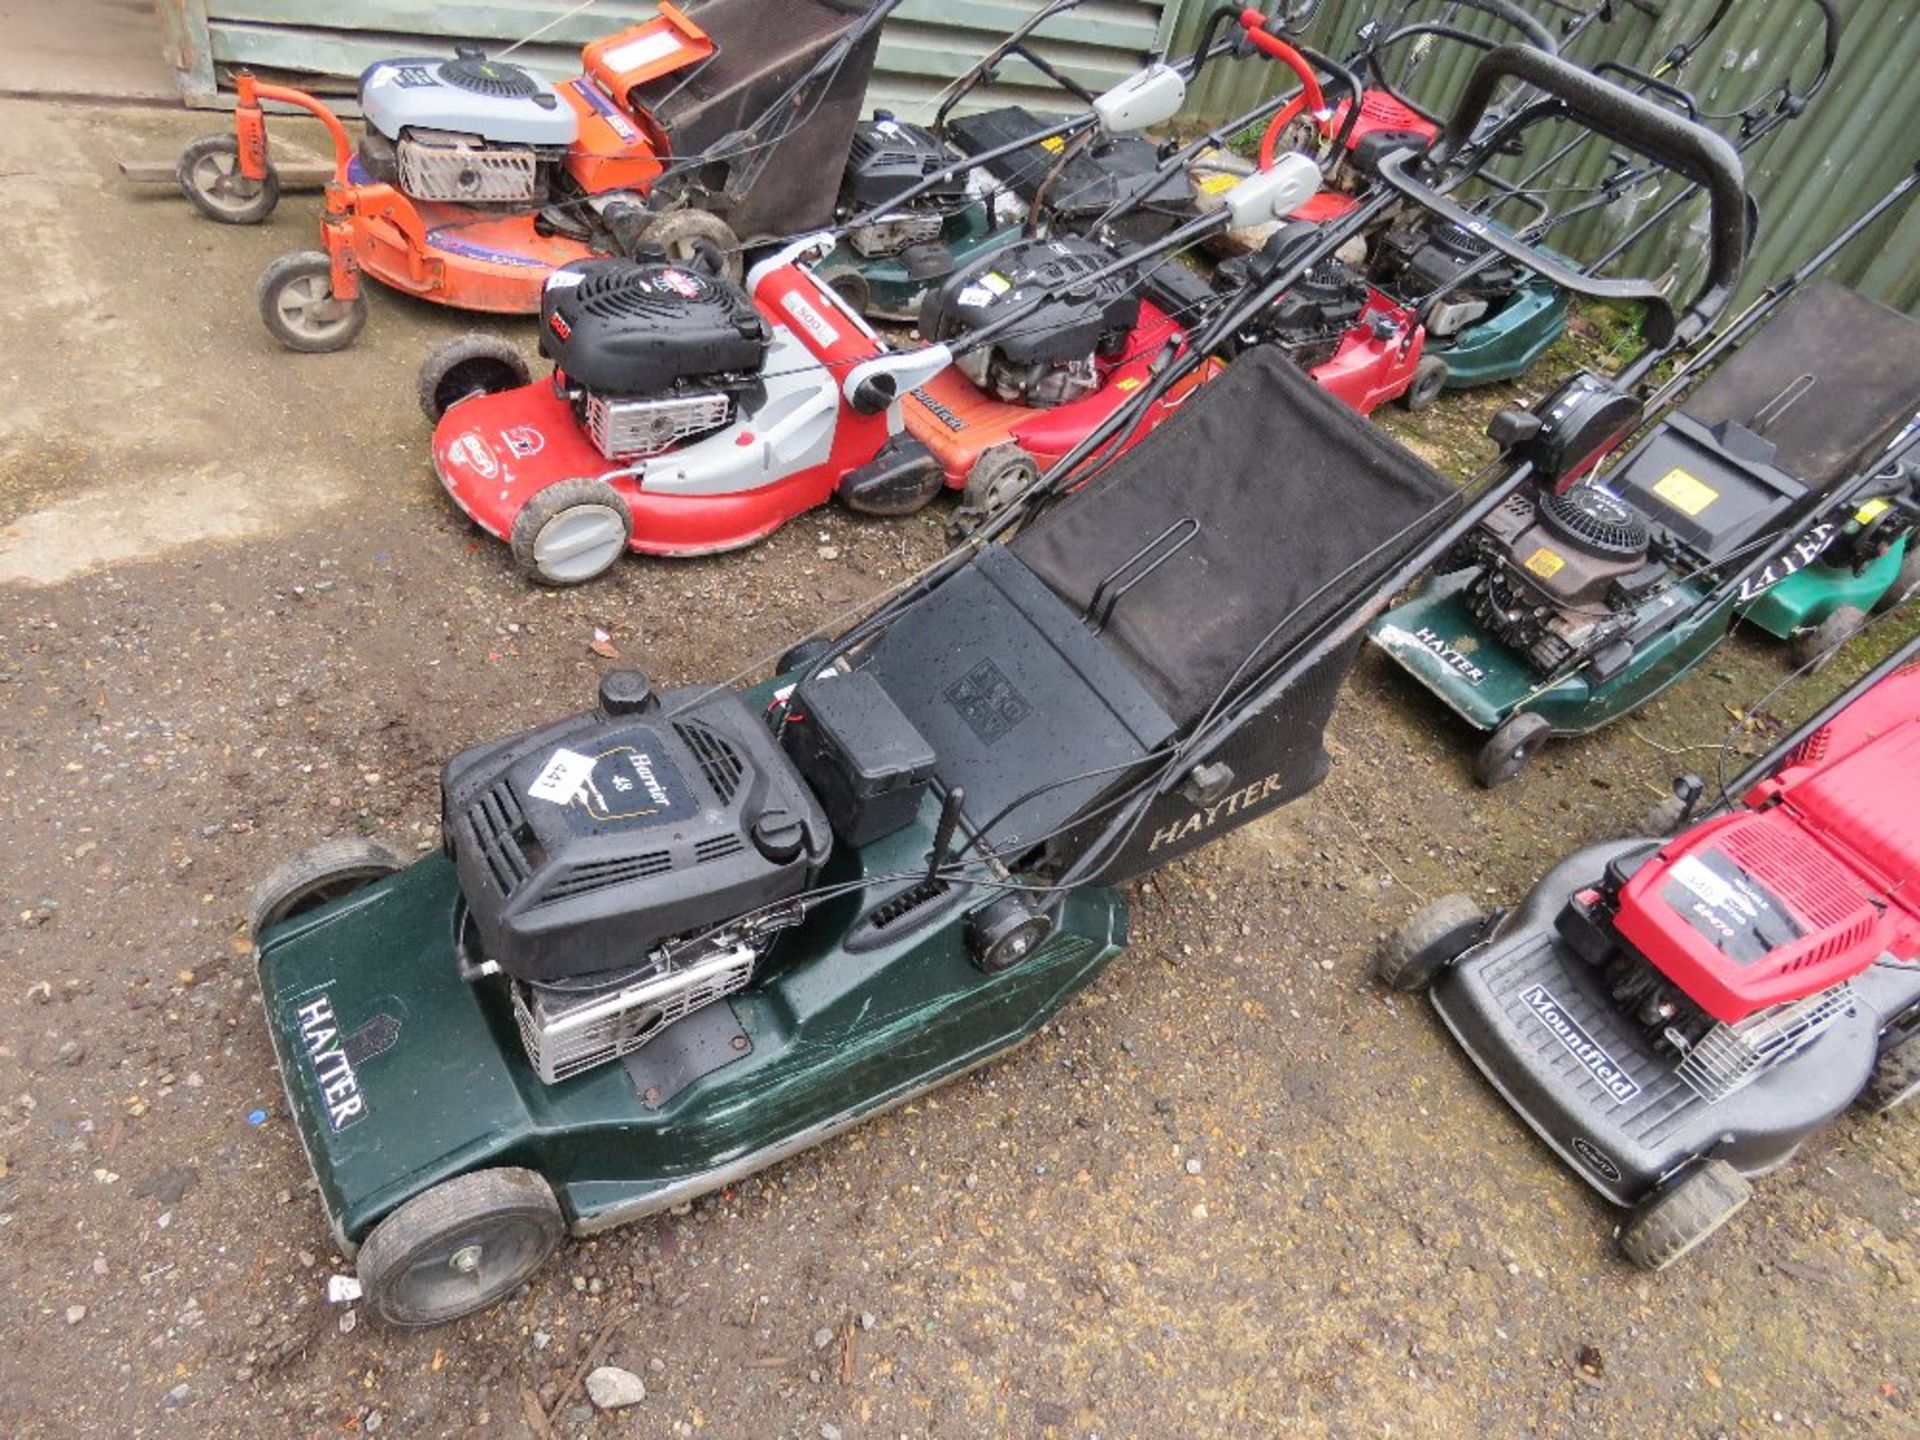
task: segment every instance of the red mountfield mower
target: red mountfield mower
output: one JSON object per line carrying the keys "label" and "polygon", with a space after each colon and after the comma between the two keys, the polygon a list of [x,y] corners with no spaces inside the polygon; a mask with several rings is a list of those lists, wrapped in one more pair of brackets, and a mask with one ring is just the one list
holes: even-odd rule
{"label": "red mountfield mower", "polygon": [[[1069,376],[1119,325],[1140,255],[1094,257],[1042,277],[965,335],[915,351],[895,351],[804,261],[832,249],[832,235],[802,238],[752,268],[744,289],[724,276],[717,252],[705,249],[693,264],[592,259],[555,271],[544,292],[540,344],[557,368],[550,379],[533,382],[519,350],[491,336],[463,336],[429,357],[420,376],[423,407],[436,424],[432,448],[436,473],[456,503],[484,529],[509,543],[520,568],[542,584],[578,584],[604,573],[627,549],[658,555],[698,555],[752,544],[792,518],[835,497],[865,514],[904,515],[925,506],[948,482],[939,460],[905,427],[902,399],[951,364],[1005,345],[1044,343],[1074,356],[1041,366]],[[1306,157],[1290,156],[1236,185],[1223,210],[1188,223],[1151,249],[1177,251],[1230,224],[1261,223],[1296,206],[1317,189],[1320,171]]]}
{"label": "red mountfield mower", "polygon": [[[1723,1225],[1751,1196],[1747,1177],[1775,1168],[1856,1099],[1885,1113],[1920,1089],[1920,667],[1915,639],[1726,789],[1733,801],[1667,840],[1635,839],[1584,849],[1548,872],[1518,909],[1486,918],[1466,896],[1448,896],[1417,912],[1380,953],[1378,975],[1400,990],[1431,986],[1435,1007],[1468,1054],[1535,1131],[1602,1195],[1633,1210],[1618,1239],[1631,1261],[1657,1271],[1677,1261]],[[1689,778],[1680,790],[1697,797],[1702,785]]]}

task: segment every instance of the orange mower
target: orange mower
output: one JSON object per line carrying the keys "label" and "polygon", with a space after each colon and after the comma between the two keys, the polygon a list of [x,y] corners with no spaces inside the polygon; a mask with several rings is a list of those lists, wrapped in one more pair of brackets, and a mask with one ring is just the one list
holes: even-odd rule
{"label": "orange mower", "polygon": [[365,277],[431,302],[484,313],[537,314],[545,278],[556,268],[594,254],[631,255],[649,246],[678,261],[714,249],[737,278],[745,247],[829,223],[874,60],[880,25],[901,0],[707,0],[690,15],[663,0],[653,18],[584,46],[582,75],[554,85],[521,66],[463,47],[453,57],[387,59],[368,68],[358,83],[364,130],[357,143],[331,107],[311,94],[240,73],[234,130],[198,138],[181,155],[176,172],[183,192],[204,214],[221,223],[260,224],[278,204],[279,185],[269,151],[266,106],[275,102],[317,117],[331,138],[334,159],[321,222],[322,249],[285,255],[268,267],[259,284],[260,315],[275,337],[294,351],[329,352],[351,344],[366,320]]}

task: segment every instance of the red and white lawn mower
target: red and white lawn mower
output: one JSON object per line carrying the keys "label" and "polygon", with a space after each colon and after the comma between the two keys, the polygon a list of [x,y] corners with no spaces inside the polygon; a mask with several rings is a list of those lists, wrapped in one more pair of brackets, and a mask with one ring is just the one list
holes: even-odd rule
{"label": "red and white lawn mower", "polygon": [[[1441,1018],[1496,1089],[1581,1177],[1615,1204],[1634,1207],[1618,1238],[1629,1259],[1656,1271],[1676,1262],[1726,1222],[1751,1196],[1747,1177],[1773,1169],[1857,1099],[1884,1113],[1920,1090],[1920,671],[1916,639],[1727,788],[1736,800],[1669,839],[1634,839],[1586,848],[1547,873],[1520,908],[1489,919],[1466,896],[1445,897],[1415,914],[1380,953],[1378,975],[1401,990],[1428,985]],[[1697,798],[1702,785],[1689,779],[1680,792]]]}
{"label": "red and white lawn mower", "polygon": [[[753,544],[793,517],[836,497],[864,514],[901,515],[924,507],[949,481],[937,459],[906,427],[902,399],[950,366],[1055,327],[1061,301],[1094,311],[1086,351],[1099,344],[1099,313],[1146,255],[1135,253],[1041,283],[970,333],[918,350],[896,351],[804,263],[830,251],[835,239],[824,234],[796,241],[749,270],[744,288],[726,278],[716,253],[690,263],[590,259],[555,271],[543,294],[540,345],[557,367],[551,379],[532,383],[524,357],[505,341],[478,335],[455,340],[429,358],[421,374],[421,403],[434,422],[435,471],[456,503],[485,530],[508,542],[521,569],[544,584],[578,584],[605,572],[626,549],[657,555],[697,555]],[[1225,225],[1262,221],[1295,208],[1319,185],[1319,169],[1306,157],[1288,156],[1236,186],[1222,212],[1190,222],[1145,253],[1184,249]],[[1129,112],[1135,118],[1156,112],[1149,102]]]}

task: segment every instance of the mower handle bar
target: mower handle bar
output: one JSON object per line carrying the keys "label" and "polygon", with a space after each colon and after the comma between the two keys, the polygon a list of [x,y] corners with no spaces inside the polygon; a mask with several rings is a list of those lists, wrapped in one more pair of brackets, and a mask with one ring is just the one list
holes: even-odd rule
{"label": "mower handle bar", "polygon": [[[1647,307],[1647,335],[1656,346],[1687,345],[1698,339],[1726,307],[1743,272],[1751,237],[1744,171],[1739,155],[1725,139],[1562,59],[1530,47],[1503,45],[1491,50],[1474,69],[1457,108],[1438,139],[1422,157],[1408,149],[1383,158],[1379,170],[1389,185],[1569,292],[1605,299],[1637,301]],[[1636,280],[1605,281],[1578,273],[1511,239],[1441,193],[1425,180],[1469,147],[1502,79],[1519,79],[1548,97],[1508,123],[1530,122],[1555,104],[1588,128],[1659,162],[1707,191],[1710,209],[1709,270],[1697,294],[1677,318],[1672,302],[1651,282]]]}

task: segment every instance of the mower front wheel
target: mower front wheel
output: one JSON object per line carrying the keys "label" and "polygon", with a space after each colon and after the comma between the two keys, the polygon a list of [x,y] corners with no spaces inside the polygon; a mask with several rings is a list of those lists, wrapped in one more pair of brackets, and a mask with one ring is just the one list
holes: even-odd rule
{"label": "mower front wheel", "polygon": [[818,275],[853,311],[865,315],[871,303],[871,287],[865,276],[855,269],[846,269]]}
{"label": "mower front wheel", "polygon": [[724,260],[724,274],[732,281],[739,282],[744,270],[740,243],[733,229],[717,216],[703,210],[689,208],[666,212],[649,224],[641,234],[641,243],[661,247],[669,260],[677,264],[692,264],[698,257],[703,243],[716,249]]}
{"label": "mower front wheel", "polygon": [[1678,1182],[1636,1209],[1621,1230],[1618,1241],[1622,1253],[1637,1267],[1656,1272],[1669,1268],[1723,1227],[1752,1197],[1752,1185],[1726,1161],[1715,1159],[1697,1167]]}
{"label": "mower front wheel", "polygon": [[445,343],[430,354],[419,371],[417,393],[421,408],[430,422],[437,424],[447,411],[463,400],[523,387],[532,381],[529,363],[517,347],[501,337],[473,331]]}
{"label": "mower front wheel", "polygon": [[1546,745],[1551,733],[1551,725],[1541,716],[1532,712],[1516,712],[1501,723],[1476,755],[1473,767],[1474,778],[1484,788],[1494,788],[1512,780],[1521,774]]}
{"label": "mower front wheel", "polygon": [[1427,903],[1393,932],[1375,956],[1375,977],[1396,991],[1411,992],[1425,989],[1440,971],[1464,954],[1479,938],[1486,925],[1487,913],[1467,895],[1454,892]]}
{"label": "mower front wheel", "polygon": [[1015,443],[1005,443],[988,449],[977,458],[968,473],[963,492],[963,506],[990,518],[1011,505],[1029,490],[1039,478],[1039,466],[1032,456]]}
{"label": "mower front wheel", "polygon": [[269,928],[362,888],[404,867],[401,858],[386,845],[366,839],[345,838],[323,842],[289,859],[268,875],[255,889],[249,910],[250,932],[255,941]]}
{"label": "mower front wheel", "polygon": [[1791,657],[1796,671],[1811,675],[1823,669],[1842,647],[1865,627],[1868,615],[1857,607],[1842,604],[1817,625],[1797,633],[1792,641]]}
{"label": "mower front wheel", "polygon": [[237,140],[231,133],[214,133],[197,138],[184,149],[176,165],[176,178],[185,197],[208,218],[222,224],[249,225],[263,223],[277,206],[280,191],[277,175],[269,163],[264,179],[254,180],[241,173]]}
{"label": "mower front wheel", "polygon": [[419,1328],[448,1322],[484,1309],[509,1295],[536,1272],[558,1245],[566,1227],[549,1183],[533,1171],[514,1167],[475,1171],[432,1187],[404,1203],[376,1226],[359,1250],[356,1267],[367,1308],[377,1319],[397,1328]]}
{"label": "mower front wheel", "polygon": [[1418,363],[1407,390],[1399,397],[1403,407],[1411,413],[1418,413],[1431,407],[1443,394],[1450,373],[1445,361],[1436,356],[1425,356]]}
{"label": "mower front wheel", "polygon": [[583,584],[608,571],[628,549],[634,523],[625,500],[605,481],[583,478],[561,482],[536,493],[513,521],[509,543],[516,563],[526,576],[546,586],[561,587]]}
{"label": "mower front wheel", "polygon": [[333,294],[331,261],[324,251],[307,251],[285,255],[271,263],[262,275],[257,292],[261,316],[269,332],[286,347],[302,353],[325,353],[344,349],[354,341],[366,323],[368,308],[364,294],[342,301]]}

